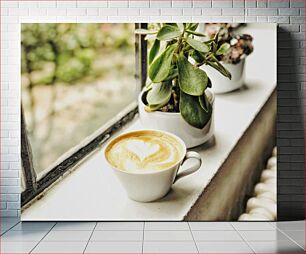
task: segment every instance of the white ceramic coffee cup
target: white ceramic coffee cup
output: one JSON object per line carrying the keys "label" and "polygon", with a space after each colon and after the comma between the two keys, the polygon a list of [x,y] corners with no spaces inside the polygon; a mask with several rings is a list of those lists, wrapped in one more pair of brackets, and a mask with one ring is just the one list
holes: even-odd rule
{"label": "white ceramic coffee cup", "polygon": [[[106,154],[104,154],[107,162],[114,171],[119,180],[126,191],[129,198],[136,201],[143,202],[149,202],[157,200],[165,196],[169,191],[174,183],[181,178],[186,176],[195,172],[200,168],[202,161],[200,156],[197,152],[191,151],[187,151],[185,143],[178,137],[168,132],[163,131],[151,130],[141,130],[141,132],[147,131],[150,132],[156,132],[171,136],[182,146],[182,154],[177,162],[173,165],[168,168],[160,170],[129,171],[120,170],[113,166],[108,160]],[[187,168],[182,171],[178,169],[183,165],[185,161],[190,159],[193,159],[194,162]],[[119,136],[109,143],[105,150],[106,152],[108,147],[111,143],[122,136]],[[133,131],[126,133],[122,134],[122,135],[135,133],[139,131]]]}

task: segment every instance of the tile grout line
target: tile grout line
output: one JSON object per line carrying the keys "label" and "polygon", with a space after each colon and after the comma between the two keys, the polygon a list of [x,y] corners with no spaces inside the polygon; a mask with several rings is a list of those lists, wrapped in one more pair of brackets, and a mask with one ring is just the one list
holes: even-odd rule
{"label": "tile grout line", "polygon": [[198,248],[197,243],[194,238],[193,233],[190,226],[189,222],[187,222],[187,224],[191,233],[193,241],[196,247],[197,253],[200,253]]}
{"label": "tile grout line", "polygon": [[[116,240],[96,240],[91,242],[135,242],[133,243],[138,242],[139,242],[142,240],[136,239],[134,240],[118,240],[120,241]],[[144,242],[192,242],[192,240],[162,240],[156,239],[158,240],[148,240]],[[70,241],[73,242],[79,242],[77,241]],[[202,240],[201,242],[206,242]],[[54,241],[49,241],[52,242],[56,242]],[[217,239],[216,242],[218,241]],[[229,240],[228,242],[230,242]]]}
{"label": "tile grout line", "polygon": [[84,249],[82,253],[84,254],[86,250],[92,236],[97,226],[98,222],[95,222],[95,225],[88,240]]}
{"label": "tile grout line", "polygon": [[277,229],[277,227],[276,222],[278,221],[269,221],[269,223],[273,228]]}
{"label": "tile grout line", "polygon": [[144,252],[143,253],[144,249],[144,241],[145,227],[145,220],[143,223],[143,231],[142,244],[142,249],[141,253],[143,254]]}
{"label": "tile grout line", "polygon": [[281,229],[277,228],[276,229],[282,233],[293,242],[304,250],[306,249],[303,247],[297,242],[283,231]]}
{"label": "tile grout line", "polygon": [[257,253],[256,252],[248,242],[245,238],[244,240],[244,237],[240,234],[239,230],[236,229],[232,223],[230,223],[232,227],[239,235],[242,239],[253,252],[253,253]]}
{"label": "tile grout line", "polygon": [[57,221],[49,230],[38,242],[28,253],[32,253],[34,250],[39,244],[51,231],[55,226],[57,223]]}
{"label": "tile grout line", "polygon": [[2,236],[6,233],[13,229],[14,227],[20,223],[22,222],[20,221],[18,222],[15,224],[14,224],[9,228],[2,233],[1,234],[0,236]]}

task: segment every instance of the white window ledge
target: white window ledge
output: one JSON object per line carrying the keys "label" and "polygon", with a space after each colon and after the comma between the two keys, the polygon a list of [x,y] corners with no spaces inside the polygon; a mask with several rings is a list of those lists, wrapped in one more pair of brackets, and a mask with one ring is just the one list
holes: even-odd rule
{"label": "white window ledge", "polygon": [[[186,219],[191,220],[219,220],[231,219],[236,216],[244,194],[249,191],[251,182],[257,177],[256,170],[271,143],[275,133],[276,99],[276,30],[271,26],[257,26],[247,28],[254,37],[255,52],[247,58],[246,75],[246,88],[228,94],[216,96],[215,105],[215,136],[214,141],[191,150],[195,150],[200,153],[203,159],[203,163],[200,170],[174,184],[172,189],[167,196],[158,201],[150,203],[140,203],[130,200],[111,169],[107,166],[103,153],[103,148],[94,153],[76,169],[47,191],[42,198],[36,201],[22,212],[22,220],[26,221],[93,220],[174,220],[178,221]],[[120,132],[142,128],[137,117],[132,123]],[[256,55],[256,51],[262,53]]]}

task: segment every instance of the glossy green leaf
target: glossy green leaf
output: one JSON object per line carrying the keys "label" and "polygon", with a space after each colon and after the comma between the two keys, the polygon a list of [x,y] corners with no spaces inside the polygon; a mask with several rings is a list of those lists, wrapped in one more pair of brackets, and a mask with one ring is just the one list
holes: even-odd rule
{"label": "glossy green leaf", "polygon": [[210,45],[212,50],[212,52],[216,52],[218,44],[217,46],[217,43],[215,41],[211,41]]}
{"label": "glossy green leaf", "polygon": [[210,120],[212,112],[212,108],[210,105],[208,108],[208,112],[204,111],[200,104],[198,97],[199,96],[192,96],[187,94],[182,91],[181,90],[180,97],[180,112],[185,121],[194,127],[200,129],[202,129],[207,123]]}
{"label": "glossy green leaf", "polygon": [[144,89],[144,91],[146,91],[150,90],[152,85],[153,85],[152,81],[148,78],[147,77],[146,83]]}
{"label": "glossy green leaf", "polygon": [[202,63],[204,60],[204,56],[199,52],[195,50],[192,51],[190,56],[198,63]]}
{"label": "glossy green leaf", "polygon": [[207,113],[209,112],[211,105],[205,93],[197,98],[199,98],[200,107],[201,106],[203,110]]}
{"label": "glossy green leaf", "polygon": [[205,53],[209,52],[210,49],[209,46],[202,42],[196,40],[189,37],[187,39],[186,37],[186,42],[193,48],[200,52]]}
{"label": "glossy green leaf", "polygon": [[227,54],[230,48],[230,44],[226,43],[223,43],[216,52],[216,55],[223,55]]}
{"label": "glossy green leaf", "polygon": [[171,68],[170,72],[169,73],[169,74],[165,80],[165,81],[172,80],[178,76],[178,69],[176,68]]}
{"label": "glossy green leaf", "polygon": [[215,34],[214,38],[213,38],[215,43],[218,44],[219,40],[223,37],[221,36],[220,35],[220,29],[219,32]]}
{"label": "glossy green leaf", "polygon": [[159,51],[160,47],[160,41],[156,39],[153,44],[150,50],[148,59],[148,63],[151,64],[157,55]]}
{"label": "glossy green leaf", "polygon": [[178,75],[178,79],[180,88],[183,92],[188,94],[190,95],[199,96],[203,94],[206,88],[208,80],[207,74],[202,70],[192,65],[188,60],[183,54],[180,54],[177,59]]}
{"label": "glossy green leaf", "polygon": [[218,71],[223,75],[228,78],[231,79],[231,73],[216,59],[213,55],[212,57],[211,56],[212,60],[212,61],[207,62],[208,65],[212,67]]}
{"label": "glossy green leaf", "polygon": [[224,76],[230,79],[231,79],[231,73],[228,71],[221,65],[215,64],[217,63],[208,62],[207,65],[208,65],[215,69],[219,72]]}
{"label": "glossy green leaf", "polygon": [[187,29],[186,32],[186,33],[194,35],[200,37],[205,37],[205,35],[201,33],[197,32]]}
{"label": "glossy green leaf", "polygon": [[155,83],[158,83],[165,80],[170,72],[172,59],[174,52],[177,46],[177,44],[173,44],[166,48],[163,53],[156,58],[151,65],[150,65],[148,74],[150,79]]}
{"label": "glossy green leaf", "polygon": [[207,40],[203,42],[207,44],[207,45],[211,45],[212,43],[213,41],[214,43],[214,39],[209,39],[211,40]]}
{"label": "glossy green leaf", "polygon": [[181,32],[179,28],[177,27],[168,25],[164,25],[159,31],[157,34],[157,39],[164,41],[171,40],[181,35]]}
{"label": "glossy green leaf", "polygon": [[171,91],[172,89],[171,82],[164,82],[160,83],[154,83],[151,87],[147,94],[146,99],[149,105],[165,105],[169,100],[171,96]]}
{"label": "glossy green leaf", "polygon": [[186,30],[193,31],[195,31],[198,27],[199,23],[189,23],[187,26]]}
{"label": "glossy green leaf", "polygon": [[154,104],[156,105],[151,105],[145,106],[145,111],[150,112],[155,111],[159,109],[165,105],[166,104]]}

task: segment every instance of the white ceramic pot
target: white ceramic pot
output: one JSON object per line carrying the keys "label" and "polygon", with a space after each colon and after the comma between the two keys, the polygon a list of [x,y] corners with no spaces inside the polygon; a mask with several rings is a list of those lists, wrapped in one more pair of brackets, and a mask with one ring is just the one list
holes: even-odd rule
{"label": "white ceramic pot", "polygon": [[245,59],[243,59],[237,64],[232,64],[222,63],[223,66],[230,72],[232,76],[231,80],[225,77],[220,73],[218,71],[211,67],[206,65],[202,65],[200,68],[206,72],[212,83],[212,91],[217,94],[230,92],[235,90],[238,89],[243,86],[244,82],[244,77]]}
{"label": "white ceramic pot", "polygon": [[206,88],[206,93],[211,100],[212,107],[213,107],[211,119],[209,121],[204,127],[203,129],[198,129],[192,126],[185,121],[179,113],[163,112],[160,111],[148,112],[145,111],[145,105],[142,100],[143,92],[139,94],[138,101],[138,108],[139,112],[140,120],[144,128],[156,129],[157,130],[166,131],[174,134],[182,139],[188,148],[194,147],[204,143],[212,137],[214,133],[214,94]]}
{"label": "white ceramic pot", "polygon": [[[126,171],[118,169],[113,166],[108,162],[110,166],[114,171],[117,177],[126,191],[129,198],[136,201],[141,202],[149,202],[157,200],[163,197],[168,193],[172,186],[178,180],[184,177],[197,171],[200,167],[202,163],[201,157],[198,153],[191,151],[187,151],[186,147],[184,143],[181,139],[174,135],[170,133],[166,132],[161,132],[171,136],[177,140],[179,144],[181,144],[183,148],[182,154],[179,160],[173,165],[168,168],[161,170],[130,171]],[[184,165],[184,162],[188,160],[192,158],[192,163],[190,163],[188,167],[181,171],[179,166]],[[108,145],[105,150],[106,151],[111,144],[122,136],[118,136],[118,137],[111,141]],[[151,132],[157,130],[148,130]],[[106,159],[108,157],[105,155]],[[126,135],[126,133],[122,135]]]}

